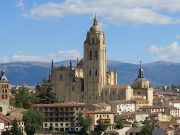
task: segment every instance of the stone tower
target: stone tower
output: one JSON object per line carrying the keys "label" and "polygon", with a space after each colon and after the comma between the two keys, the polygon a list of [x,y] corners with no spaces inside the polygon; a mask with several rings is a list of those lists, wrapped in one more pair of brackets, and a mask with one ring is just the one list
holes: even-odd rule
{"label": "stone tower", "polygon": [[0,112],[5,115],[6,115],[9,107],[9,90],[10,92],[9,83],[7,77],[6,77],[4,68],[3,68],[0,75]]}
{"label": "stone tower", "polygon": [[153,103],[153,89],[150,84],[150,81],[145,79],[144,76],[144,71],[142,67],[141,63],[140,61],[140,66],[138,74],[138,77],[134,82],[132,86],[134,90],[133,92],[134,94],[134,98],[141,98],[145,99],[149,101],[149,105],[152,105]]}
{"label": "stone tower", "polygon": [[102,95],[101,97],[102,92],[102,88],[105,84],[106,86],[106,50],[105,39],[105,35],[98,23],[96,16],[95,15],[93,24],[89,31],[87,33],[86,39],[84,43],[84,86],[86,97],[86,101],[88,104],[100,102],[102,101]]}

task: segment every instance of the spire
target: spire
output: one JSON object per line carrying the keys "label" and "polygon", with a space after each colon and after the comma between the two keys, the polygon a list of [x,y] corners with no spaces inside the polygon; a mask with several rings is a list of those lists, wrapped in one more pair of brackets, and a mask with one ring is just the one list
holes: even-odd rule
{"label": "spire", "polygon": [[144,72],[142,66],[142,62],[140,60],[140,66],[139,71],[138,78],[144,78]]}
{"label": "spire", "polygon": [[1,75],[2,77],[5,73],[4,64],[2,64],[2,68]]}
{"label": "spire", "polygon": [[76,66],[77,67],[78,67],[79,59],[77,57]]}
{"label": "spire", "polygon": [[99,27],[98,21],[96,15],[95,15],[93,20],[93,24],[91,28],[90,27],[90,31],[98,31],[98,32],[102,31],[100,25]]}
{"label": "spire", "polygon": [[72,61],[70,59],[70,68],[72,68]]}
{"label": "spire", "polygon": [[51,66],[51,75],[54,67],[54,63],[52,59]]}
{"label": "spire", "polygon": [[8,81],[6,76],[5,73],[4,65],[2,63],[2,69],[0,77],[0,81]]}
{"label": "spire", "polygon": [[95,13],[94,19],[93,26],[97,26],[98,25],[98,21]]}
{"label": "spire", "polygon": [[116,73],[116,69],[114,67],[114,73]]}

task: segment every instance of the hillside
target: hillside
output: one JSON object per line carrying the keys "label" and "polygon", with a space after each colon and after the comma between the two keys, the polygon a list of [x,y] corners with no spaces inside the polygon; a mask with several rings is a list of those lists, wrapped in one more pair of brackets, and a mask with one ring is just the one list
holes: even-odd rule
{"label": "hillside", "polygon": [[[23,84],[25,83],[30,85],[34,85],[41,81],[43,78],[47,77],[50,71],[50,63],[40,62],[14,62],[10,63],[5,64],[5,70],[6,68],[8,78],[12,85],[13,84]],[[180,84],[180,63],[163,62],[162,60],[162,62],[158,62],[143,64],[144,71],[145,77],[146,78],[150,80],[152,84],[156,85],[167,84]],[[108,69],[114,70],[115,69],[117,71],[118,75],[118,81],[119,83],[128,84],[132,83],[132,82],[137,76],[139,65],[127,63],[116,61],[109,61],[107,62],[108,66]],[[65,61],[56,63],[55,62],[55,66],[65,65],[66,67],[69,63],[69,61]],[[75,65],[75,61],[73,61],[73,65]],[[1,65],[0,68],[2,68]]]}

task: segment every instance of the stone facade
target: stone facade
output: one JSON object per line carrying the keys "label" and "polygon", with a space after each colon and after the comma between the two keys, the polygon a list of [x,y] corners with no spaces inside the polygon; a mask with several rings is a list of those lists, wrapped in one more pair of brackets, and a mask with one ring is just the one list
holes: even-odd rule
{"label": "stone facade", "polygon": [[76,67],[73,67],[71,61],[68,67],[63,66],[59,67],[54,67],[52,61],[52,67],[50,79],[53,86],[53,90],[54,90],[59,100],[69,102],[69,101],[84,102],[88,104],[98,103],[103,102],[109,103],[110,101],[119,100],[129,100],[135,98],[139,98],[149,100],[149,104],[152,104],[153,96],[153,90],[150,86],[150,82],[144,78],[143,74],[143,70],[141,66],[140,67],[138,78],[134,81],[132,86],[128,85],[121,85],[117,84],[117,72],[112,70],[107,71],[106,56],[106,50],[105,33],[101,29],[99,25],[96,16],[92,26],[87,33],[86,38],[84,42],[84,56],[79,62],[77,59],[77,63]]}

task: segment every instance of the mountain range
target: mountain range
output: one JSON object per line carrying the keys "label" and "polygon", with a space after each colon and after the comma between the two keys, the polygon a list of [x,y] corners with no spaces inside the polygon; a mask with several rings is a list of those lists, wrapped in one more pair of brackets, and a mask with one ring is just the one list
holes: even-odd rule
{"label": "mountain range", "polygon": [[[32,85],[36,85],[37,83],[41,83],[42,79],[46,78],[50,72],[51,63],[45,62],[9,62],[11,63],[6,63],[4,66],[9,82],[14,85],[18,84],[19,85],[25,84]],[[169,85],[174,84],[179,85],[180,83],[180,63],[175,63],[171,62],[159,61],[161,62],[146,63],[142,65],[144,70],[144,75],[146,79],[150,80],[153,85]],[[107,70],[111,70],[114,71],[115,69],[118,74],[118,83],[123,84],[130,84],[137,78],[139,66],[140,65],[128,63],[110,60],[108,60],[107,63],[108,67]],[[64,61],[60,62],[57,62],[53,64],[57,67],[62,65],[67,66],[69,65],[69,61]],[[74,67],[76,65],[76,61],[72,61]],[[2,68],[1,64],[0,68]]]}

